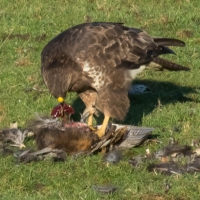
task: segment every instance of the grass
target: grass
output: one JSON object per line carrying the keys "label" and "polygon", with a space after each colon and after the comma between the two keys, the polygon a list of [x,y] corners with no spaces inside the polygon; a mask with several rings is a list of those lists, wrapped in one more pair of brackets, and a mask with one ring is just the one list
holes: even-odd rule
{"label": "grass", "polygon": [[[136,96],[130,96],[131,104],[125,123],[133,125],[154,127],[159,140],[166,144],[170,137],[174,137],[181,144],[190,144],[192,139],[199,137],[200,100],[199,89],[200,82],[199,78],[200,38],[199,34],[200,17],[199,0],[167,0],[163,1],[149,0],[138,1],[134,0],[119,0],[113,1],[103,0],[83,0],[55,1],[37,0],[33,1],[17,0],[1,0],[0,11],[0,119],[0,128],[8,127],[10,122],[17,121],[20,126],[24,127],[26,123],[36,112],[49,114],[51,109],[57,102],[48,92],[42,81],[40,70],[40,53],[49,40],[62,31],[74,25],[82,23],[87,19],[94,21],[104,21],[123,22],[127,25],[144,29],[152,35],[179,38],[185,41],[187,45],[185,48],[174,48],[178,56],[168,56],[171,60],[192,68],[191,72],[179,72],[181,73],[147,71],[139,76],[135,82],[143,83],[152,89],[152,93]],[[143,153],[147,147],[152,151],[161,147],[160,143],[146,146],[132,149],[128,152],[123,161],[118,164],[107,167],[101,160],[101,155],[94,156],[85,158],[81,157],[76,160],[70,158],[64,163],[58,163],[40,162],[17,166],[15,164],[13,156],[6,157],[0,156],[0,199],[80,199],[155,199],[159,200],[166,199],[198,199],[200,190],[199,184],[200,174],[168,177],[159,174],[157,175],[146,172],[145,166],[138,169],[132,168],[128,163],[129,157]],[[97,193],[92,189],[92,185],[100,185],[109,183],[117,185],[120,189],[112,195],[102,195]],[[84,109],[76,94],[71,94],[66,101],[74,105],[77,114]],[[167,181],[172,187],[166,195],[164,187]],[[40,92],[29,89],[34,87],[39,88]],[[33,145],[34,141],[29,141],[29,146]],[[179,134],[175,131],[178,126]]]}

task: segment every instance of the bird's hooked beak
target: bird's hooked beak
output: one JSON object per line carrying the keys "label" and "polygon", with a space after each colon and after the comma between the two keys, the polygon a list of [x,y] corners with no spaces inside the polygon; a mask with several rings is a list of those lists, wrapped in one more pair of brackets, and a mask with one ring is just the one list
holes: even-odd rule
{"label": "bird's hooked beak", "polygon": [[58,105],[54,107],[51,113],[51,115],[54,119],[55,118],[59,117],[64,118],[65,115],[67,114],[69,116],[72,114],[76,113],[75,112],[72,106],[69,105],[64,102],[64,98],[60,97],[57,98],[57,99],[59,103]]}

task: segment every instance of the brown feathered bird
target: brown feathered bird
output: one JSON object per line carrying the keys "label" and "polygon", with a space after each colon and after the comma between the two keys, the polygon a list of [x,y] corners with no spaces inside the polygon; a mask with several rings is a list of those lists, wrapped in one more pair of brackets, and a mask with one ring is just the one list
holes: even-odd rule
{"label": "brown feathered bird", "polygon": [[41,54],[41,70],[44,81],[50,92],[61,104],[59,113],[63,114],[64,99],[68,92],[77,92],[85,104],[87,113],[89,111],[88,125],[92,127],[92,121],[93,115],[96,109],[104,113],[104,120],[101,128],[96,131],[99,137],[103,136],[110,117],[123,120],[128,111],[129,107],[128,91],[134,78],[147,67],[157,67],[161,69],[166,69],[174,71],[185,70],[189,69],[158,57],[163,54],[174,53],[168,46],[185,46],[184,42],[180,40],[167,38],[154,38],[150,36],[145,32],[139,29],[126,27],[121,23],[99,22],[92,23],[86,23],[75,26],[61,33],[53,39],[46,45]]}

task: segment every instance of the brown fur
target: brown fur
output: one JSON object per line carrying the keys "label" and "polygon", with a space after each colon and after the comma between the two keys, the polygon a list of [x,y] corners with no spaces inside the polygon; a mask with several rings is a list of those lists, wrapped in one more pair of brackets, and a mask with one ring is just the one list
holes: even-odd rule
{"label": "brown fur", "polygon": [[79,152],[87,152],[92,146],[95,141],[98,141],[98,136],[90,131],[74,127],[72,128],[66,128],[65,131],[64,131],[57,129],[45,128],[37,129],[35,134],[36,142],[37,146],[39,150],[48,147],[54,149],[61,149],[68,153],[69,154],[71,154]]}

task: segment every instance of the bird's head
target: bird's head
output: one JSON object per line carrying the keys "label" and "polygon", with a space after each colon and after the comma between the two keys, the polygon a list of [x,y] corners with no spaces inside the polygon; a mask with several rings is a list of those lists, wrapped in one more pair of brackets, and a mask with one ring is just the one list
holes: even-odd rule
{"label": "bird's head", "polygon": [[64,102],[64,98],[60,97],[57,98],[57,99],[59,103],[58,105],[54,107],[51,113],[51,115],[53,118],[57,118],[59,117],[64,119],[67,116],[71,117],[70,116],[70,115],[75,113],[75,112],[72,106],[69,105]]}

